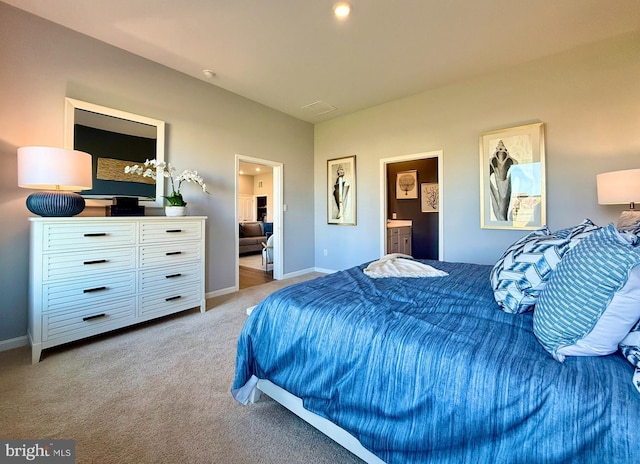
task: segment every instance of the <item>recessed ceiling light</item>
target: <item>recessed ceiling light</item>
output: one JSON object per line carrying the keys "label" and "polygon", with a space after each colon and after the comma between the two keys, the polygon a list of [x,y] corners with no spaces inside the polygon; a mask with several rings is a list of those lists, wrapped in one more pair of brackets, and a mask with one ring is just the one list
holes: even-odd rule
{"label": "recessed ceiling light", "polygon": [[206,78],[211,78],[215,77],[216,73],[211,70],[207,69],[206,69],[202,71],[204,72],[203,73]]}
{"label": "recessed ceiling light", "polygon": [[261,170],[258,166],[255,170],[258,172],[262,171]]}
{"label": "recessed ceiling light", "polygon": [[334,10],[334,15],[339,19],[346,19],[349,15],[351,11],[351,5],[347,2],[339,2],[334,5],[333,12]]}

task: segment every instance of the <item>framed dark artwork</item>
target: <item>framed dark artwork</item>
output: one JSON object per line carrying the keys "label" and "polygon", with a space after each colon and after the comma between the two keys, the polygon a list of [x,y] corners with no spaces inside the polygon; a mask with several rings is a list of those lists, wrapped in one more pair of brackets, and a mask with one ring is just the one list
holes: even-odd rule
{"label": "framed dark artwork", "polygon": [[396,199],[417,199],[419,190],[417,174],[417,170],[408,170],[408,171],[397,172],[396,185]]}
{"label": "framed dark artwork", "polygon": [[332,159],[327,161],[327,220],[328,224],[339,225],[356,225],[356,193],[357,189],[356,168],[356,156],[349,156],[347,157]]}
{"label": "framed dark artwork", "polygon": [[481,134],[479,142],[480,168],[481,228],[535,230],[546,224],[545,163],[544,130],[543,123],[536,123]]}

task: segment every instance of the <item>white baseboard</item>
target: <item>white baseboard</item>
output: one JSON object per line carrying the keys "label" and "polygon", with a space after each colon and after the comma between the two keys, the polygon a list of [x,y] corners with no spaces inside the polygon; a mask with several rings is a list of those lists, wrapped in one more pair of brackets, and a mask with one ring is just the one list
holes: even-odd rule
{"label": "white baseboard", "polygon": [[297,271],[293,272],[283,275],[283,279],[285,279],[299,276],[314,272],[315,268],[306,268],[308,269],[304,269]]}
{"label": "white baseboard", "polygon": [[225,288],[206,293],[204,298],[211,298],[227,294],[236,292],[238,291],[238,287],[228,287],[226,288]]}
{"label": "white baseboard", "polygon": [[339,272],[335,270],[322,268],[317,268],[312,269],[316,272],[327,274],[331,274],[337,272]]}
{"label": "white baseboard", "polygon": [[[314,272],[318,272],[327,274],[337,272],[334,270],[323,269],[317,268],[309,268],[285,274],[282,279],[286,279],[303,275]],[[204,298],[211,298],[239,291],[239,287],[235,286],[221,289],[206,293]]]}
{"label": "white baseboard", "polygon": [[5,351],[24,346],[28,346],[29,344],[28,335],[23,336],[14,338],[0,341],[0,351]]}

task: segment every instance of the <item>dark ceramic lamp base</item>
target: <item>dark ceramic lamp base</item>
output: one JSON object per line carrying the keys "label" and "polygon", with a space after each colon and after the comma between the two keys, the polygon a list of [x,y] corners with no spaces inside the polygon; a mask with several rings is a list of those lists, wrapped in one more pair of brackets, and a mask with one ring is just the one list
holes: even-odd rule
{"label": "dark ceramic lamp base", "polygon": [[39,192],[29,195],[26,201],[27,208],[33,213],[45,217],[70,217],[78,214],[84,210],[85,206],[85,201],[83,197],[77,193],[64,191],[46,191],[44,192]]}

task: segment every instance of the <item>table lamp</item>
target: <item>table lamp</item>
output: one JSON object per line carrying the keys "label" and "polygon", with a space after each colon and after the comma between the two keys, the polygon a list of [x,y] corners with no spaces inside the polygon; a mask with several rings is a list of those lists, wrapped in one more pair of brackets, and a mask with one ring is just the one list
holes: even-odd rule
{"label": "table lamp", "polygon": [[632,169],[597,174],[597,187],[598,203],[603,205],[620,204],[629,204],[629,210],[623,211],[618,221],[617,228],[620,230],[627,230],[631,228],[640,221],[640,210],[635,209],[635,203],[640,201],[640,169]]}
{"label": "table lamp", "polygon": [[92,158],[90,154],[80,151],[49,147],[30,146],[18,148],[18,187],[46,190],[45,192],[37,192],[29,195],[26,201],[27,208],[36,215],[48,217],[66,217],[73,216],[82,212],[85,206],[85,201],[76,191],[92,189]]}

